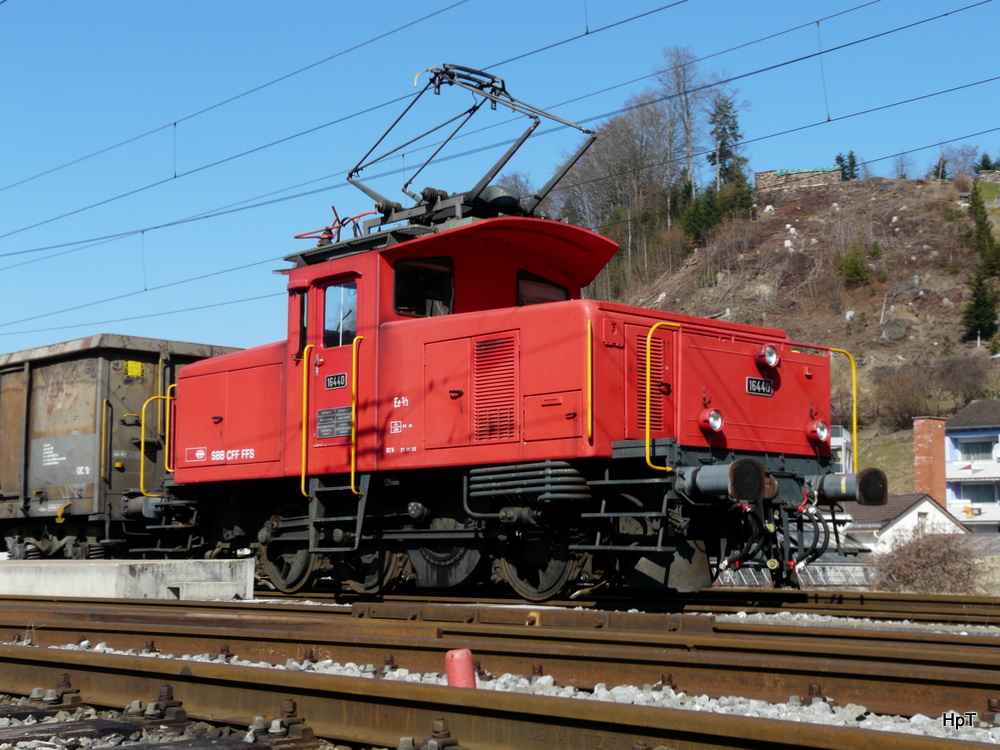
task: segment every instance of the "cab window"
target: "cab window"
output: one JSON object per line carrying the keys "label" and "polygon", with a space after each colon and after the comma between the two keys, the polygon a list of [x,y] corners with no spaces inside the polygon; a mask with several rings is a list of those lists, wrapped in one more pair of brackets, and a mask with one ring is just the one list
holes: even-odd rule
{"label": "cab window", "polygon": [[355,340],[357,329],[357,284],[354,280],[329,285],[324,291],[324,324],[323,347],[330,348],[349,345]]}
{"label": "cab window", "polygon": [[569,293],[566,288],[546,280],[538,276],[523,271],[518,274],[518,305],[522,306],[557,301],[564,301],[569,299]]}
{"label": "cab window", "polygon": [[396,314],[414,317],[431,317],[451,314],[453,310],[454,288],[454,270],[453,261],[449,258],[398,260],[394,267],[394,304]]}

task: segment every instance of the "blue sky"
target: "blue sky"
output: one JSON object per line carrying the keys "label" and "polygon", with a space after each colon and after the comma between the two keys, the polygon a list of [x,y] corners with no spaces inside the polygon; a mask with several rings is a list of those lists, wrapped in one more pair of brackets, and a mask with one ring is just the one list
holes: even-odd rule
{"label": "blue sky", "polygon": [[[1000,23],[998,2],[906,0],[761,0],[604,1],[600,0],[431,0],[425,3],[228,0],[0,0],[0,268],[0,353],[106,332],[245,347],[280,339],[286,330],[281,257],[309,245],[292,235],[328,225],[334,204],[342,217],[370,209],[372,201],[344,183],[344,177],[405,105],[385,103],[413,93],[414,75],[443,61],[487,70],[505,79],[512,96],[593,128],[634,94],[654,84],[665,47],[691,48],[706,75],[745,76],[732,84],[748,106],[739,114],[751,171],[831,165],[836,153],[854,150],[875,174],[890,175],[893,155],[913,148],[913,165],[926,172],[944,142],[955,139],[1000,157],[1000,81],[967,86],[999,74],[992,39]],[[564,130],[534,137],[513,166],[540,184],[577,142],[577,134]],[[456,191],[469,188],[496,156],[495,149],[434,166],[414,184]],[[468,137],[456,152],[499,143],[514,132],[508,124]],[[453,89],[428,104],[452,115],[469,102],[468,95]],[[371,180],[385,195],[401,200],[399,177]],[[401,132],[410,137],[432,114],[421,112]],[[409,153],[386,168],[413,168],[418,155]],[[213,106],[309,66],[305,70],[221,106]],[[886,107],[960,86],[962,90]],[[721,55],[717,53],[777,34],[781,35]],[[482,125],[505,122],[504,116],[478,121]],[[830,53],[786,65],[823,49]],[[97,244],[82,241],[123,235]]]}

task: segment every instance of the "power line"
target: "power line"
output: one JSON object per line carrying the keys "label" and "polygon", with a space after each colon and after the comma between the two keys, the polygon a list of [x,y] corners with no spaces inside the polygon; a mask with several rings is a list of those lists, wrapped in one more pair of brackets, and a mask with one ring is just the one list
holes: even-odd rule
{"label": "power line", "polygon": [[[131,315],[121,318],[99,321],[16,331],[0,332],[0,336],[47,332],[100,325],[190,312],[284,296],[286,292],[280,292],[237,300],[203,305],[143,315]],[[860,162],[860,166],[896,158],[921,151],[939,147],[945,144],[957,142],[1000,131],[1000,126],[923,146]],[[18,321],[25,322],[57,313],[50,313]],[[630,222],[634,219],[626,219],[606,225],[611,226]],[[163,286],[171,286],[186,282],[181,281]],[[74,310],[80,308],[69,308],[61,312]],[[228,271],[220,271],[213,275],[218,275]],[[91,303],[80,307],[90,306],[97,303]],[[259,265],[259,263],[247,265]],[[134,292],[139,294],[144,292]]]}
{"label": "power line", "polygon": [[[0,235],[2,239],[129,197],[166,184],[176,179],[183,178],[319,131],[326,128],[414,97],[416,94],[408,94],[319,125],[187,171],[167,178],[150,183],[140,187]],[[166,125],[67,164],[37,175],[41,176],[101,154],[168,128],[175,127],[177,123],[197,116],[299,73],[371,42],[354,47],[239,95],[180,119],[170,125]],[[678,0],[673,3],[612,23],[594,30],[588,35],[593,35],[671,8],[689,0]],[[530,56],[580,38],[585,35],[578,35],[523,54],[511,60]],[[0,192],[33,179],[27,179],[0,189]],[[384,34],[374,39],[383,38],[389,34]],[[490,67],[505,64],[508,60]]]}
{"label": "power line", "polygon": [[[848,48],[866,42],[905,30],[989,3],[994,0],[979,0],[979,2],[951,11],[875,34],[824,50],[795,58],[724,79],[724,80],[699,86],[681,93],[686,95],[711,88],[724,85],[800,62],[822,55]],[[55,217],[0,235],[0,239],[79,213],[90,208],[106,204],[114,200],[134,194],[169,181],[169,179],[156,182],[152,184],[126,193],[59,216]],[[580,121],[580,125],[607,119],[645,106],[666,101],[682,94],[673,94],[644,101],[639,104],[594,116]],[[1,258],[58,248],[59,246],[54,245],[34,249],[0,254]],[[136,231],[149,231],[188,222],[194,219],[172,222]],[[331,188],[324,188],[319,190],[300,193],[281,199],[276,199],[275,202],[298,197],[305,197]],[[84,242],[112,239],[132,234],[135,232],[126,232],[83,241]],[[223,215],[230,211],[223,211],[205,215],[199,218],[208,218]],[[245,208],[259,207],[270,204],[265,202],[251,205]],[[865,7],[872,3],[867,3],[848,10],[854,10]],[[609,25],[590,33],[596,33],[613,26]],[[223,163],[239,156],[234,156],[215,163]],[[207,169],[210,165],[206,165],[191,172]],[[263,146],[246,153],[251,153],[267,146]],[[402,97],[395,100],[397,102],[410,97]],[[291,136],[278,142],[284,142],[295,136]],[[334,177],[343,173],[339,172],[329,176]],[[349,115],[339,121],[347,119],[355,115]],[[378,108],[383,104],[365,111]],[[664,6],[661,10],[671,6]],[[615,25],[622,23],[617,21]]]}
{"label": "power line", "polygon": [[0,327],[4,327],[47,317],[67,312],[72,312],[110,302],[115,302],[130,297],[195,282],[254,267],[283,260],[283,256],[279,256],[245,264],[240,266],[208,273],[197,276],[170,282],[126,293],[117,293],[112,297],[81,304],[66,308],[7,322],[0,323]]}
{"label": "power line", "polygon": [[26,178],[0,188],[0,192],[26,183],[114,150],[170,128],[176,128],[177,124],[190,120],[257,92],[330,61],[374,43],[450,10],[464,4],[470,0],[459,0],[451,5],[407,23],[322,59],[197,111],[146,132]]}
{"label": "power line", "polygon": [[[336,189],[347,187],[347,183],[339,183],[285,196],[243,205],[235,204],[215,210],[177,220],[103,236],[10,252],[0,253],[0,258],[12,257],[64,248],[71,245],[104,242],[195,222],[255,209]],[[801,126],[743,141],[740,145],[757,142],[843,120],[923,100],[996,81],[1000,76],[997,76],[872,108]],[[435,164],[465,157],[510,143],[505,141],[473,149],[436,160]],[[612,113],[593,117],[582,122],[588,122],[621,114],[669,98],[663,97],[637,106],[623,108]],[[372,180],[403,173],[403,167],[374,175]],[[309,181],[314,182],[338,177],[345,172],[339,172]],[[563,126],[557,126],[538,134],[543,135],[561,130]],[[678,159],[642,167],[648,168],[674,162]],[[575,185],[556,188],[564,191]],[[706,151],[694,155],[700,156],[710,152]]]}
{"label": "power line", "polygon": [[[0,327],[27,322],[67,312],[71,312],[124,298],[146,293],[146,291],[156,291],[197,281],[281,260],[280,256],[242,265],[234,268],[226,269],[181,280],[171,282],[153,287],[148,290],[140,290],[123,294],[119,293],[112,297],[20,319],[0,324]],[[985,83],[1000,80],[1000,75],[988,79],[908,99],[842,116],[830,121],[825,120],[775,133],[741,141],[738,145],[743,145],[781,136],[845,119],[859,116],[949,93]],[[942,145],[957,142],[1000,131],[1000,126],[923,146],[910,149],[874,159],[863,161],[860,165],[872,164],[905,155],[938,147]],[[685,157],[652,164],[648,164],[634,170],[628,170],[610,175],[604,175],[593,180],[587,180],[556,188],[556,190],[566,190],[613,177],[640,171],[669,163],[684,161]],[[12,335],[16,333],[29,333],[44,332],[62,329],[60,327],[26,330],[14,332],[0,332],[0,335]],[[321,188],[320,191],[345,187],[348,183],[343,183],[339,185]],[[483,150],[479,148],[472,151],[447,158],[457,158]],[[119,322],[126,319],[96,322],[89,325],[96,325],[113,322]],[[381,177],[403,171],[401,169],[376,176]],[[175,312],[188,312],[199,308],[186,308]],[[485,148],[496,148],[507,144],[499,143]],[[709,151],[703,151],[694,155],[699,157],[709,153]],[[255,297],[236,302],[257,300],[263,297]],[[610,224],[628,223],[629,219]],[[137,230],[133,233],[138,234],[148,230]],[[243,209],[234,210],[247,210],[256,206],[249,206]],[[76,324],[62,328],[80,327]],[[164,312],[156,315],[163,315],[171,313]],[[218,305],[208,305],[204,307],[213,307]],[[224,213],[232,213],[232,210]]]}
{"label": "power line", "polygon": [[198,311],[271,298],[285,296],[285,291],[236,300],[202,305],[183,309],[138,315],[129,315],[125,317],[85,323],[80,323],[12,332],[0,332],[0,336],[5,336],[34,333],[48,332],[76,328],[97,326],[130,321]]}
{"label": "power line", "polygon": [[[234,155],[213,162],[182,173],[73,210],[8,232],[0,235],[0,240],[83,212],[163,185],[175,179],[191,175],[317,131],[414,96],[410,94],[366,109]],[[994,0],[980,0],[979,2],[951,11],[831,48],[728,78],[724,80],[697,87],[682,93],[689,94],[726,84],[823,55],[908,29],[986,4]],[[680,0],[674,3],[612,23],[590,32],[590,35],[645,17],[653,13],[669,9],[688,0]],[[532,55],[566,42],[581,39],[586,34],[575,36],[561,42],[543,47],[489,67],[497,67],[511,61]],[[599,115],[580,121],[580,125],[621,114],[636,107],[627,107],[612,112]],[[831,18],[869,6],[879,1],[875,0],[827,17]],[[770,35],[761,39],[765,40],[811,25],[804,24],[785,31]],[[675,94],[644,102],[642,106],[667,100],[676,96]],[[731,48],[730,51],[754,44],[762,40],[753,41]],[[219,104],[188,117],[189,118],[210,110]],[[724,53],[720,52],[701,59],[706,59]],[[274,80],[283,80],[295,73]],[[262,89],[263,85],[246,93]],[[0,254],[1,258],[12,254]],[[237,96],[226,101],[236,100]],[[321,63],[314,63],[311,67]]]}

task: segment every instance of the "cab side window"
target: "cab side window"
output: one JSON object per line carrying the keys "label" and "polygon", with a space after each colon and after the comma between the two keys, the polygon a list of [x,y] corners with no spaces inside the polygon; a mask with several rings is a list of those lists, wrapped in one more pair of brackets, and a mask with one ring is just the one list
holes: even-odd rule
{"label": "cab side window", "polygon": [[569,299],[569,293],[566,288],[551,282],[541,277],[523,271],[518,274],[518,288],[517,305],[521,306],[558,301],[564,301]]}
{"label": "cab side window", "polygon": [[323,346],[329,348],[350,345],[355,339],[357,331],[357,282],[353,280],[329,285],[324,289],[324,323]]}
{"label": "cab side window", "polygon": [[454,266],[451,258],[431,258],[429,259],[410,259],[397,261],[394,267],[394,305],[396,314],[414,317],[431,317],[451,314],[453,310],[454,292]]}

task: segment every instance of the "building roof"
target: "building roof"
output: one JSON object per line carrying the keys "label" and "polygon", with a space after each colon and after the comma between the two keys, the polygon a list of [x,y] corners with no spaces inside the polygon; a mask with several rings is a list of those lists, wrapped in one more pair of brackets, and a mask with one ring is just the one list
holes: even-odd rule
{"label": "building roof", "polygon": [[928,494],[924,493],[908,493],[910,494],[889,495],[886,504],[881,506],[865,506],[854,503],[848,504],[847,509],[854,521],[848,529],[855,530],[863,527],[873,529],[882,529],[904,514],[914,506],[925,500],[930,502],[943,512],[941,513],[961,527],[960,522],[955,519]]}
{"label": "building roof", "polygon": [[1000,400],[974,400],[952,417],[946,421],[946,430],[981,428],[1000,428]]}

